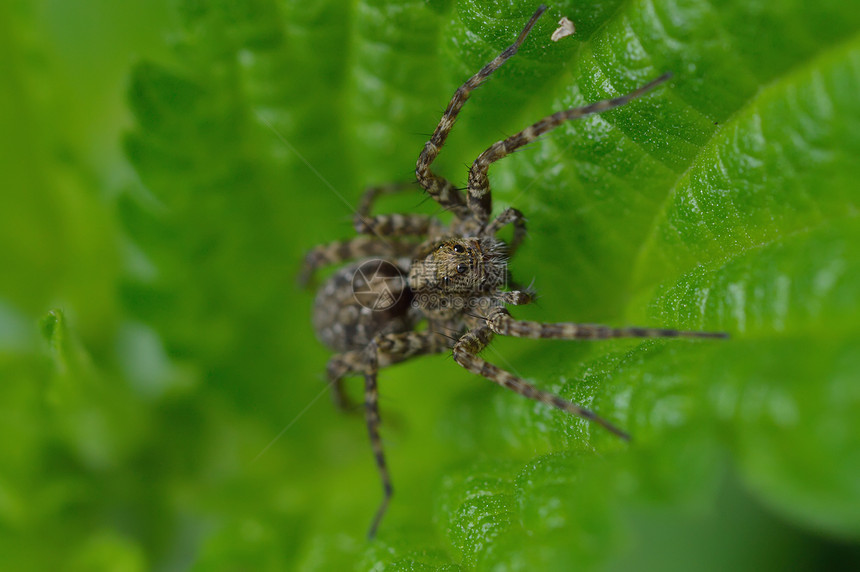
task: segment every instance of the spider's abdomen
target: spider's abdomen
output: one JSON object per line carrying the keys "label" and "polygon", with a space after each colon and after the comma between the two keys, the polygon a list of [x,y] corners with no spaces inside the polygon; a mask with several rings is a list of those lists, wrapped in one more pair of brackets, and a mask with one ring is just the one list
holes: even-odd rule
{"label": "spider's abdomen", "polygon": [[376,335],[410,331],[414,329],[421,316],[412,307],[412,292],[409,288],[406,279],[407,271],[398,262],[382,259],[368,259],[348,265],[336,272],[318,290],[313,309],[313,324],[318,339],[333,350],[340,352],[364,349]]}

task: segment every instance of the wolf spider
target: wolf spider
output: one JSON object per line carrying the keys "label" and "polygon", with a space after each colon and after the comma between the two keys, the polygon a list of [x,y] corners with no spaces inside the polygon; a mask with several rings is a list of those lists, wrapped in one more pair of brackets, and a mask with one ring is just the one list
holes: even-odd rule
{"label": "wolf spider", "polygon": [[[668,73],[621,97],[601,101],[582,107],[560,111],[489,147],[474,162],[469,171],[466,193],[430,169],[469,95],[516,52],[546,7],[540,6],[512,44],[456,90],[432,136],[421,151],[415,172],[420,188],[454,216],[447,226],[432,216],[414,214],[370,215],[372,204],[381,195],[404,191],[410,186],[397,184],[371,188],[365,192],[354,218],[354,229],[363,236],[316,247],[307,254],[301,279],[305,284],[319,266],[359,259],[335,273],[320,287],[314,303],[313,321],[316,334],[323,343],[339,353],[331,358],[326,369],[336,403],[346,404],[341,380],[349,374],[361,374],[365,380],[364,404],[366,423],[385,494],[368,533],[373,538],[393,493],[379,433],[377,373],[381,368],[421,355],[451,351],[457,364],[525,397],[597,423],[625,440],[630,436],[590,410],[541,389],[479,357],[494,335],[572,340],[629,337],[653,338],[658,337],[717,338],[726,334],[643,328],[612,328],[607,326],[570,323],[544,323],[514,319],[505,306],[529,304],[536,296],[530,289],[504,290],[508,277],[506,264],[525,236],[525,220],[522,212],[510,207],[491,220],[491,197],[487,173],[490,165],[567,121],[619,107],[657,87],[671,77]],[[513,236],[508,245],[496,237],[498,230],[513,224]],[[427,329],[416,329],[425,321]]]}

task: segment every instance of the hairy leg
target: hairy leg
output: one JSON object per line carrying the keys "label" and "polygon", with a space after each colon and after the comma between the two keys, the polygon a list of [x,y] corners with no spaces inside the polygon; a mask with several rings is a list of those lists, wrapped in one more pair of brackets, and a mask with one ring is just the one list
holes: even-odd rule
{"label": "hairy leg", "polygon": [[492,145],[477,158],[470,169],[468,180],[468,205],[476,219],[484,223],[489,219],[491,204],[488,170],[491,164],[503,158],[567,121],[607,111],[624,105],[636,98],[641,96],[669,79],[672,75],[667,73],[626,95],[596,102],[586,106],[560,111],[544,118],[516,134]]}
{"label": "hairy leg", "polygon": [[598,423],[613,433],[624,439],[629,441],[629,435],[606,420],[600,417],[593,412],[575,403],[566,400],[552,393],[541,390],[522,379],[488,362],[477,355],[488,345],[494,334],[489,327],[484,326],[472,330],[463,335],[456,343],[453,350],[454,358],[457,363],[466,369],[490,380],[527,398],[537,401],[566,412]]}
{"label": "hairy leg", "polygon": [[469,210],[461,192],[448,182],[431,171],[430,166],[437,157],[449,134],[458,115],[472,91],[478,87],[495,71],[516,53],[538,19],[547,8],[541,5],[530,19],[513,44],[486,65],[456,90],[431,138],[424,146],[416,165],[416,177],[423,188],[443,207],[454,212],[459,219],[469,217]]}
{"label": "hairy leg", "polygon": [[638,338],[727,338],[728,334],[720,332],[683,331],[671,329],[633,327],[623,328],[613,328],[605,325],[589,324],[581,324],[564,322],[558,323],[544,323],[532,321],[514,319],[505,308],[495,308],[487,315],[486,320],[487,327],[497,334],[523,338],[543,338],[581,340],[587,339]]}
{"label": "hairy leg", "polygon": [[378,335],[364,352],[365,400],[365,413],[369,436],[383,487],[383,500],[379,507],[369,530],[368,537],[374,537],[393,493],[393,489],[385,458],[379,431],[380,418],[378,404],[377,371],[385,365],[402,361],[415,356],[439,352],[449,347],[444,338],[432,331],[420,331]]}
{"label": "hairy leg", "polygon": [[374,235],[382,238],[387,237],[410,236],[421,236],[429,234],[436,220],[431,215],[415,214],[405,214],[393,213],[363,217],[355,216],[354,221],[354,228],[357,233],[362,234]]}
{"label": "hairy leg", "polygon": [[415,214],[393,214],[371,215],[371,210],[376,200],[381,196],[395,194],[400,192],[420,190],[415,183],[392,183],[384,185],[367,188],[362,197],[353,220],[354,229],[360,234],[372,234],[380,237],[395,236],[417,236],[426,235],[432,226],[439,223],[430,215]]}
{"label": "hairy leg", "polygon": [[402,192],[419,190],[416,186],[414,182],[399,182],[367,187],[363,193],[356,211],[359,216],[369,216],[375,202],[381,196],[390,195]]}

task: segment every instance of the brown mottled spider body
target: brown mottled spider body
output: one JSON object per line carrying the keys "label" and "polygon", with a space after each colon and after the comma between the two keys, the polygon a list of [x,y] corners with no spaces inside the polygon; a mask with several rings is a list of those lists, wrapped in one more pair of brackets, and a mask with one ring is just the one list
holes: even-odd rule
{"label": "brown mottled spider body", "polygon": [[[596,422],[626,440],[628,435],[589,410],[543,390],[479,357],[495,334],[526,338],[581,339],[606,339],[620,337],[725,337],[725,334],[642,328],[613,328],[606,326],[569,323],[544,323],[514,319],[505,306],[529,304],[535,297],[530,290],[508,290],[507,262],[525,236],[525,220],[521,212],[509,207],[491,220],[491,198],[487,173],[490,165],[567,121],[621,106],[669,79],[668,73],[628,94],[582,107],[560,111],[489,147],[471,165],[466,194],[430,169],[468,96],[515,53],[546,7],[540,6],[513,44],[457,89],[434,132],[417,159],[416,177],[422,189],[454,216],[447,226],[431,216],[411,214],[370,215],[372,204],[378,196],[411,189],[409,185],[390,185],[368,189],[362,199],[353,222],[359,237],[314,248],[306,257],[301,281],[307,282],[317,267],[357,259],[330,277],[319,290],[314,304],[314,328],[321,341],[339,353],[332,357],[326,369],[337,401],[343,405],[342,378],[355,373],[365,377],[365,417],[385,495],[368,534],[373,537],[393,493],[379,434],[377,374],[382,367],[421,355],[451,351],[456,362],[464,368],[531,399]],[[508,245],[496,237],[498,230],[513,224],[513,237]],[[426,321],[427,329],[416,329]]]}

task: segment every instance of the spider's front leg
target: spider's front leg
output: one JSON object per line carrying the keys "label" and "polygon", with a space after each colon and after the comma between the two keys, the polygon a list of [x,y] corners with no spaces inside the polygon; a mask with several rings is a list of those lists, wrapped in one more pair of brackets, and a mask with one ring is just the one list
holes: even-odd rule
{"label": "spider's front leg", "polygon": [[477,220],[484,223],[489,220],[491,209],[490,187],[488,177],[488,169],[491,164],[503,158],[566,122],[589,115],[601,113],[627,104],[632,100],[641,96],[671,78],[671,74],[667,73],[628,94],[616,98],[599,101],[583,107],[560,111],[544,118],[523,130],[507,138],[492,145],[477,158],[470,169],[468,180],[468,206]]}
{"label": "spider's front leg", "polygon": [[463,335],[455,344],[453,350],[454,359],[459,365],[472,372],[490,380],[527,398],[537,401],[585,419],[598,423],[613,433],[626,440],[630,439],[629,435],[606,420],[600,417],[590,410],[572,402],[566,400],[552,393],[541,390],[522,379],[488,362],[477,355],[488,345],[493,336],[493,331],[488,326],[483,326],[474,329]]}
{"label": "spider's front leg", "polygon": [[461,192],[448,181],[433,172],[430,167],[437,157],[449,134],[459,113],[468,99],[472,91],[484,83],[489,76],[515,54],[539,18],[546,11],[546,6],[541,5],[531,17],[513,44],[506,49],[469,79],[456,90],[434,132],[420,154],[416,167],[416,177],[423,188],[443,207],[451,211],[460,219],[469,218],[471,205],[467,205]]}
{"label": "spider's front leg", "polygon": [[546,323],[514,319],[505,308],[498,307],[491,310],[486,317],[487,327],[497,334],[523,338],[542,339],[597,340],[619,338],[727,338],[728,334],[721,332],[683,331],[671,329],[633,327],[617,328],[595,324],[582,324],[565,322],[557,323]]}
{"label": "spider's front leg", "polygon": [[391,334],[382,334],[375,337],[365,352],[364,374],[365,380],[365,416],[372,448],[383,485],[383,500],[377,511],[368,533],[368,538],[373,538],[386,510],[393,492],[391,481],[386,462],[379,432],[380,419],[378,405],[377,373],[380,368],[392,363],[399,362],[420,355],[440,352],[449,347],[445,338],[437,333],[429,331],[414,331]]}

